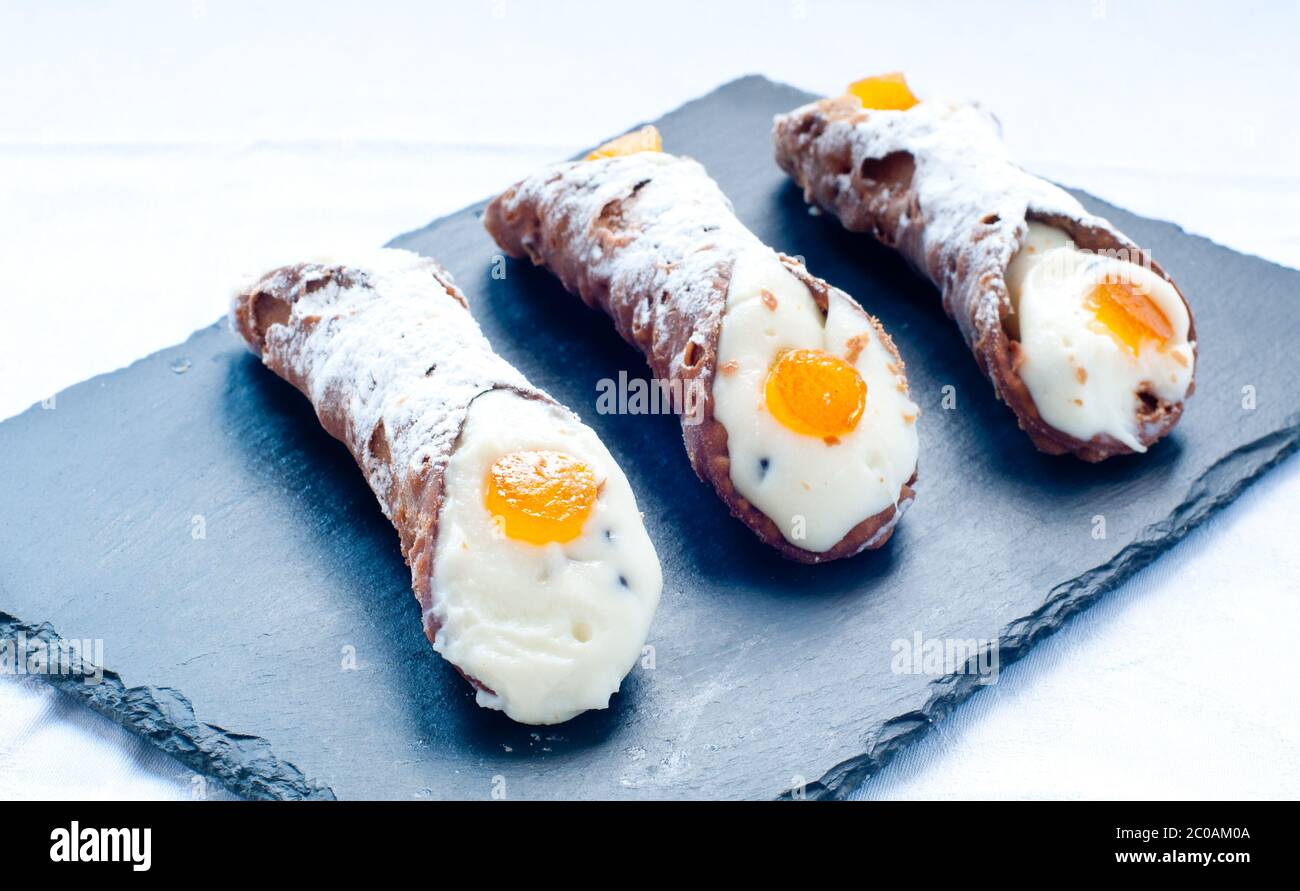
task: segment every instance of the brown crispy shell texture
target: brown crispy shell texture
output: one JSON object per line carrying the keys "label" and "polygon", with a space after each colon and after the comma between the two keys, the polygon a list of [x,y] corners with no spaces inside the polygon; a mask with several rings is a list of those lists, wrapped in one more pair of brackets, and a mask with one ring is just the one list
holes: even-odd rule
{"label": "brown crispy shell texture", "polygon": [[[393,505],[391,519],[400,537],[402,553],[411,570],[413,589],[424,613],[428,613],[431,603],[432,566],[439,514],[442,505],[445,461],[426,464],[407,474],[392,466],[387,437],[382,422],[370,431],[356,430],[347,410],[350,393],[328,392],[322,401],[312,403],[321,424],[330,435],[344,443],[363,472],[368,460],[376,459],[388,466],[393,485],[390,491],[374,493],[381,501]],[[311,399],[311,384],[298,370],[302,365],[292,353],[264,351],[267,333],[272,325],[314,326],[312,317],[294,318],[291,307],[311,292],[331,284],[349,288],[359,283],[359,273],[346,267],[298,264],[272,271],[238,296],[231,316],[235,330],[272,371]],[[464,296],[443,270],[433,272],[455,300],[467,306]],[[431,642],[438,628],[425,628]]]}
{"label": "brown crispy shell texture", "polygon": [[[921,207],[914,179],[918,174],[915,156],[904,150],[856,162],[848,142],[828,135],[831,124],[860,124],[871,117],[852,96],[816,102],[777,118],[773,133],[776,162],[803,190],[806,201],[836,216],[848,230],[868,234],[897,251],[940,289],[945,312],[957,321],[981,371],[992,381],[997,396],[1012,409],[1020,426],[1039,450],[1052,455],[1071,454],[1090,463],[1133,451],[1107,434],[1083,441],[1045,423],[1019,373],[1019,345],[1009,335],[1011,305],[1004,275],[1023,239],[1022,220],[1003,219],[993,212],[969,222],[959,243],[925,246],[926,208]],[[1186,306],[1186,298],[1160,266],[1149,255],[1113,229],[1092,224],[1086,218],[1036,211],[1031,206],[1024,218],[1063,229],[1080,248],[1100,252],[1121,252],[1138,258],[1173,286]],[[1145,395],[1140,399],[1139,440],[1147,447],[1169,433],[1182,415],[1183,404]],[[1195,322],[1188,305],[1189,341],[1195,342]],[[1186,395],[1195,390],[1194,378]]]}
{"label": "brown crispy shell texture", "polygon": [[[591,262],[593,244],[604,254],[616,255],[644,235],[637,199],[642,190],[655,188],[654,173],[628,178],[625,189],[594,212],[582,213],[583,202],[562,200],[565,190],[579,190],[582,185],[566,183],[563,167],[516,184],[488,204],[483,222],[500,247],[513,258],[525,258],[553,273],[569,291],[610,317],[621,336],[643,353],[654,377],[680,383],[683,394],[689,381],[698,381],[703,403],[695,408],[701,422],[690,424],[682,413],[682,432],[689,460],[698,477],[712,486],[734,516],[785,557],[804,563],[821,563],[882,546],[892,534],[894,524],[914,496],[915,472],[902,490],[898,504],[863,520],[826,552],[812,552],[787,542],[775,522],[741,495],[732,483],[726,429],[715,417],[712,385],[717,369],[717,352],[734,255],[705,243],[696,251],[709,254],[708,272],[687,282],[672,273],[682,258],[664,246],[656,268],[641,268],[631,288],[608,272],[610,265]],[[781,262],[808,287],[824,312],[831,286],[810,274],[800,261],[780,254]],[[901,370],[904,366],[893,343],[875,319],[864,313]],[[734,219],[728,205],[721,210]],[[598,165],[605,161],[577,162]]]}
{"label": "brown crispy shell texture", "polygon": [[[273,270],[236,296],[231,315],[232,327],[271,371],[285,380],[310,399],[323,428],[345,445],[366,477],[399,536],[402,553],[411,571],[413,591],[421,608],[425,634],[432,644],[441,623],[433,607],[432,583],[439,517],[444,498],[444,474],[474,397],[495,389],[509,389],[526,398],[554,401],[540,391],[528,388],[494,353],[484,359],[487,372],[480,381],[460,379],[446,400],[436,404],[441,434],[436,454],[413,464],[394,460],[394,438],[402,432],[386,429],[385,420],[361,425],[348,409],[353,393],[327,388],[319,401],[313,398],[312,381],[303,369],[315,366],[305,361],[306,337],[318,324],[347,325],[346,316],[329,319],[293,312],[296,303],[324,287],[366,287],[366,270],[346,266],[302,263]],[[432,298],[454,300],[468,314],[468,303],[447,272],[432,260],[422,261],[429,274],[447,293]],[[437,380],[439,356],[431,353],[416,373]],[[391,336],[402,337],[401,319],[394,319]],[[282,326],[272,345],[268,345],[268,334],[274,326]],[[462,671],[468,682],[481,689],[488,689]],[[499,366],[505,372],[498,378],[491,373]],[[372,346],[383,351],[383,343]]]}

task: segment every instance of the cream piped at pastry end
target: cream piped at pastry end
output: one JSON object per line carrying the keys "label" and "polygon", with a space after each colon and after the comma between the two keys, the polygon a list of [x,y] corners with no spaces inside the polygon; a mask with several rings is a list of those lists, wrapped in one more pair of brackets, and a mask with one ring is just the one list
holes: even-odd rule
{"label": "cream piped at pastry end", "polygon": [[[916,421],[920,411],[908,395],[903,371],[868,318],[837,291],[830,292],[824,316],[807,287],[786,269],[774,252],[763,249],[745,252],[733,268],[719,340],[718,372],[713,385],[714,414],[727,430],[732,482],[740,493],[773,520],[790,543],[817,553],[830,549],[861,521],[899,503],[900,495],[916,469],[918,448]],[[794,398],[805,400],[816,417],[811,427],[788,414],[807,415],[799,406],[773,406],[779,363],[794,352],[811,358],[815,365],[793,372],[804,379],[792,382]]]}
{"label": "cream piped at pastry end", "polygon": [[[1071,454],[1090,463],[1145,450],[1175,428],[1194,389],[1195,327],[1192,310],[1165,269],[1110,222],[1087,211],[1073,195],[1016,165],[1002,142],[997,118],[977,104],[916,97],[898,72],[858,80],[841,96],[817,100],[775,118],[773,132],[776,162],[803,188],[806,201],[838,218],[847,229],[868,234],[900,253],[940,290],[944,307],[995,390],[1036,448],[1049,454]],[[1049,230],[1079,246],[1071,252],[1053,244],[1059,275],[1032,272],[1039,249],[1033,242]]]}
{"label": "cream piped at pastry end", "polygon": [[[440,620],[433,647],[479,683],[477,701],[526,724],[554,724],[590,709],[603,708],[639,658],[661,593],[661,570],[626,477],[594,433],[561,408],[498,389],[478,397],[471,406],[459,442],[449,462],[434,569],[432,609]],[[521,523],[537,523],[517,497],[492,502],[493,475],[504,455],[530,461],[560,459],[580,468],[591,491],[587,503],[563,521],[571,526],[564,532],[542,530],[542,537],[568,539],[536,542],[528,528],[515,529],[510,511],[519,511]]]}
{"label": "cream piped at pastry end", "polygon": [[1080,250],[1063,231],[1038,222],[1029,222],[1026,239],[1008,267],[1006,279],[1013,310],[1011,317],[1020,350],[1019,373],[1045,422],[1081,441],[1108,435],[1136,452],[1143,452],[1141,421],[1144,397],[1176,403],[1186,398],[1193,377],[1195,344],[1188,339],[1189,317],[1185,304],[1171,284],[1151,270],[1131,260]]}

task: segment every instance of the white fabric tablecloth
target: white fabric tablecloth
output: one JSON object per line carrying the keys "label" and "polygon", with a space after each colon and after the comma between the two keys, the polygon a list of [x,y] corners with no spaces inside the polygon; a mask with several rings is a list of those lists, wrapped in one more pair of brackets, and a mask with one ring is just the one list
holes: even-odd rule
{"label": "white fabric tablecloth", "polygon": [[[0,417],[10,416],[65,386],[180,340],[222,313],[233,285],[272,264],[358,245],[373,246],[499,189],[519,176],[745,73],[760,72],[814,91],[831,92],[862,75],[901,67],[921,93],[975,96],[998,113],[1011,149],[1030,169],[1242,250],[1300,268],[1300,178],[1293,163],[1300,127],[1289,92],[1300,77],[1294,46],[1300,15],[1279,5],[1236,15],[1219,4],[1073,0],[1057,4],[750,2],[631,4],[487,2],[456,4],[196,3],[0,4],[0,374]],[[865,788],[863,797],[1300,797],[1300,699],[1291,647],[1300,636],[1300,562],[1295,543],[1300,464],[1291,461],[1176,549],[1034,651]],[[187,769],[38,683],[0,679],[0,798],[195,797],[196,781]]]}

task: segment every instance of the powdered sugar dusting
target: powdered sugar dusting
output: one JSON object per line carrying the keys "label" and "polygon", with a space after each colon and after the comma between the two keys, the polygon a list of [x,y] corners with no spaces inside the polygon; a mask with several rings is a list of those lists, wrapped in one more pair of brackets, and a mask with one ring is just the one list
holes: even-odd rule
{"label": "powdered sugar dusting", "polygon": [[[520,183],[511,203],[536,202],[541,216],[554,220],[571,219],[585,223],[564,232],[575,243],[574,254],[588,257],[593,277],[609,280],[611,293],[646,295],[635,307],[630,321],[635,330],[651,329],[655,333],[654,354],[670,349],[666,339],[672,327],[660,320],[671,313],[694,320],[701,347],[707,332],[718,330],[727,292],[716,285],[744,252],[775,256],[775,252],[744,226],[734,214],[730,201],[698,162],[666,153],[643,152],[594,162],[569,162],[556,165]],[[619,201],[635,219],[635,236],[620,237],[590,223],[601,218],[607,207]],[[676,353],[669,374],[678,375],[684,351]],[[525,241],[530,254],[537,248]]]}
{"label": "powdered sugar dusting", "polygon": [[[758,296],[752,280],[742,285],[743,269],[762,270],[811,299],[824,314],[833,298],[876,334],[897,365],[887,386],[894,389],[903,369],[892,344],[876,322],[846,296],[810,275],[799,261],[778,254],[743,225],[718,186],[696,161],[668,154],[647,152],[613,158],[557,164],[515,185],[489,204],[483,220],[496,241],[513,256],[524,256],[554,272],[568,290],[611,317],[620,335],[643,351],[657,377],[691,382],[701,388],[703,424],[683,424],[683,436],[694,470],[712,485],[738,518],[785,555],[811,563],[849,555],[887,519],[882,513],[859,521],[840,541],[815,551],[786,539],[780,522],[787,512],[765,513],[731,472],[737,466],[732,452],[734,424],[724,420],[716,384],[725,326],[735,302]],[[753,419],[753,408],[736,414],[739,424]],[[890,490],[886,499],[890,513],[900,493]],[[748,407],[753,393],[740,397]]]}
{"label": "powdered sugar dusting", "polygon": [[[393,481],[389,472],[414,472],[422,465],[446,465],[472,399],[489,389],[506,388],[549,399],[528,384],[521,374],[493,351],[457,291],[449,291],[450,277],[437,263],[406,251],[385,249],[337,263],[318,263],[276,270],[243,292],[297,290],[290,323],[273,325],[267,330],[262,353],[264,364],[277,365],[305,384],[310,398],[324,421],[320,406],[343,404],[346,429],[330,431],[344,440],[360,464],[386,515],[393,519]],[[381,425],[390,461],[374,455],[372,437]]]}
{"label": "powdered sugar dusting", "polygon": [[[995,255],[996,265],[1005,269],[1027,234],[1027,218],[1030,214],[1065,217],[1110,233],[1122,244],[1131,243],[1106,220],[1089,214],[1070,193],[1014,165],[1002,141],[995,117],[977,105],[931,99],[904,111],[862,110],[853,115],[832,117],[817,138],[833,151],[845,149],[853,164],[836,182],[842,195],[850,191],[852,174],[868,160],[879,160],[899,151],[911,155],[916,165],[911,185],[919,201],[921,219],[902,218],[904,227],[921,226],[920,257],[910,258],[924,270],[924,257],[950,255],[979,239],[982,250]],[[974,342],[977,327],[998,325],[1000,310],[997,300],[982,301],[973,313],[954,313],[968,342]],[[778,122],[817,112],[818,102],[777,117]],[[948,295],[952,281],[934,282]]]}

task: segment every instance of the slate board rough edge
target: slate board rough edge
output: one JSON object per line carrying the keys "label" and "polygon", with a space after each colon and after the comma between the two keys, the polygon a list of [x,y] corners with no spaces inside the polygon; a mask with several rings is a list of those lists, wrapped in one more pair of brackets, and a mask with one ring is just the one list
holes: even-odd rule
{"label": "slate board rough edge", "polygon": [[[1288,417],[1287,426],[1255,440],[1224,456],[1193,483],[1184,502],[1167,519],[1148,527],[1110,561],[1053,588],[1037,611],[1008,625],[998,635],[999,666],[1006,667],[1022,658],[1037,642],[1063,627],[1069,618],[1092,605],[1102,595],[1124,583],[1171,548],[1218,511],[1234,501],[1263,474],[1300,449],[1300,414]],[[877,733],[867,739],[864,754],[837,764],[804,790],[808,799],[844,799],[891,762],[903,748],[923,738],[929,730],[979,689],[978,674],[971,666],[969,671],[947,675],[932,682],[936,690],[921,709],[886,721]],[[1211,481],[1220,476],[1237,479],[1228,489],[1216,489]],[[793,790],[788,790],[779,797],[791,799]]]}
{"label": "slate board rough edge", "polygon": [[[92,684],[74,675],[44,676],[44,681],[142,737],[193,770],[213,776],[234,793],[247,798],[293,800],[336,798],[332,790],[307,778],[296,766],[275,756],[271,743],[263,738],[236,733],[200,721],[187,697],[172,688],[126,687],[118,674],[104,667],[102,683]],[[1072,617],[1139,572],[1219,510],[1234,501],[1261,476],[1300,448],[1300,415],[1291,416],[1286,427],[1251,442],[1221,458],[1193,483],[1183,504],[1168,519],[1147,528],[1110,561],[1054,588],[1036,612],[1007,626],[999,633],[999,665],[1008,666],[1022,658],[1037,642],[1060,629]],[[921,709],[888,720],[864,743],[865,752],[833,767],[803,790],[810,799],[839,799],[847,797],[909,745],[917,741],[980,688],[974,671],[947,675],[932,682],[935,692]],[[34,627],[0,609],[0,641],[22,636],[54,645],[61,638],[48,623]],[[1218,476],[1237,479],[1228,489],[1219,490],[1211,482]],[[789,800],[794,794],[789,789],[778,797]]]}
{"label": "slate board rough edge", "polygon": [[[127,688],[119,674],[105,668],[100,683],[93,683],[76,674],[40,676],[45,682],[150,742],[185,766],[219,780],[228,790],[247,798],[279,800],[335,799],[334,793],[327,787],[307,779],[299,769],[274,755],[270,742],[259,737],[235,733],[199,720],[188,698],[173,688],[145,686]],[[62,639],[48,623],[33,627],[0,609],[0,640],[27,639],[53,647]]]}
{"label": "slate board rough edge", "polygon": [[[331,788],[309,779],[296,766],[275,756],[269,740],[226,730],[199,720],[188,698],[176,689],[145,686],[127,688],[119,675],[105,667],[102,684],[90,684],[75,676],[46,676],[46,682],[149,741],[191,769],[211,775],[237,795],[263,799],[334,799]],[[1146,528],[1109,561],[1053,588],[1034,612],[1009,624],[999,634],[999,664],[1006,666],[1018,661],[1035,643],[1062,627],[1068,619],[1137,573],[1224,506],[1232,502],[1259,477],[1300,448],[1300,414],[1288,417],[1286,425],[1225,455],[1191,485],[1182,504],[1166,518]],[[890,762],[906,746],[918,740],[979,688],[974,673],[956,673],[932,681],[933,692],[920,709],[889,719],[863,740],[863,753],[839,763],[805,788],[808,798],[845,798]],[[49,624],[34,626],[0,610],[0,640],[22,635],[52,643],[60,638]],[[1215,488],[1215,479],[1234,480],[1226,489]],[[450,216],[482,207],[482,201]],[[389,243],[394,245],[413,233],[406,233]],[[739,80],[766,79],[755,74]],[[149,361],[157,352],[132,364]],[[778,797],[792,797],[790,789]],[[98,378],[73,386],[82,387]]]}

